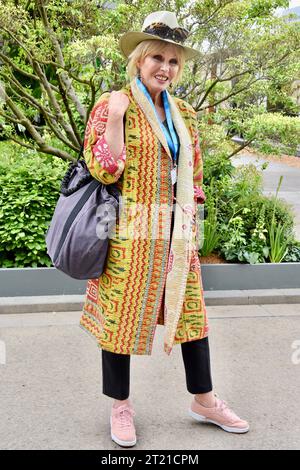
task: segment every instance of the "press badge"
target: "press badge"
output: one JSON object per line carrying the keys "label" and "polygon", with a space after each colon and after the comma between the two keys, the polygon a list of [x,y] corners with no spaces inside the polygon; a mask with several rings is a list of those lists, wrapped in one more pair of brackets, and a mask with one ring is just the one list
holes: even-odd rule
{"label": "press badge", "polygon": [[174,185],[176,183],[177,179],[177,166],[176,166],[171,170],[171,174],[172,184]]}

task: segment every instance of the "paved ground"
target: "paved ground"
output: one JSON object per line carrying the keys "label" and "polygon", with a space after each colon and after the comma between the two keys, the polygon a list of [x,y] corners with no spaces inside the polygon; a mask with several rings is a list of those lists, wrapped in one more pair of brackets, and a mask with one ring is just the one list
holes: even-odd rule
{"label": "paved ground", "polygon": [[[272,162],[268,162],[268,167],[263,172],[263,181],[264,193],[268,195],[271,194],[275,194],[278,184],[280,176],[283,175],[283,180],[279,194],[279,197],[285,200],[292,205],[295,215],[295,228],[296,238],[300,241],[300,168],[289,166],[285,164]],[[254,159],[252,156],[240,155],[242,156],[232,159],[233,164],[238,165],[243,164],[254,163],[258,168],[266,161],[261,158]]]}
{"label": "paved ground", "polygon": [[[229,434],[214,426],[194,422],[186,413],[192,396],[186,391],[180,346],[175,347],[170,357],[162,351],[163,327],[157,328],[152,356],[132,356],[131,397],[135,408],[138,439],[137,449],[159,450],[184,449],[192,450],[211,449],[300,449],[300,305],[249,305],[238,306],[208,307],[210,322],[210,339],[212,370],[215,390],[239,414],[250,422],[251,428],[248,434],[240,435]],[[80,312],[56,313],[14,314],[0,315],[0,449],[118,449],[109,436],[109,417],[111,400],[102,394],[100,352],[94,342],[78,325]]]}

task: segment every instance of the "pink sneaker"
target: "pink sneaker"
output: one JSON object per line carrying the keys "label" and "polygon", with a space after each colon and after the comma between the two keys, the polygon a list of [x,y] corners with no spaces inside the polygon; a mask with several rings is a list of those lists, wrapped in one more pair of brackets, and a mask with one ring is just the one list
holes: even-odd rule
{"label": "pink sneaker", "polygon": [[220,427],[224,430],[228,432],[239,433],[244,433],[249,430],[249,426],[248,422],[239,418],[233,411],[229,409],[226,402],[216,397],[216,403],[215,407],[209,408],[205,407],[200,404],[194,399],[191,405],[189,412],[190,416],[191,416],[198,421],[212,423]]}
{"label": "pink sneaker", "polygon": [[124,404],[116,408],[112,407],[111,414],[110,422],[111,428],[111,436],[112,440],[121,446],[128,447],[136,445],[136,433],[133,421],[133,417],[136,414],[130,404]]}

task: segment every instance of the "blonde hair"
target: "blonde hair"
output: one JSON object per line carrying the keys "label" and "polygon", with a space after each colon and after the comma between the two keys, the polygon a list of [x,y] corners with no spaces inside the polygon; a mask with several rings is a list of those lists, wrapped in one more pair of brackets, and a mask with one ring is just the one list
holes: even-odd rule
{"label": "blonde hair", "polygon": [[173,85],[177,85],[180,81],[182,77],[185,63],[185,53],[183,48],[179,45],[174,44],[159,40],[153,40],[145,40],[138,44],[129,56],[129,61],[127,65],[127,73],[130,80],[138,75],[138,69],[137,62],[142,60],[147,56],[154,53],[158,53],[162,52],[165,48],[169,46],[173,46],[178,62],[179,68],[177,74],[175,78],[172,82]]}

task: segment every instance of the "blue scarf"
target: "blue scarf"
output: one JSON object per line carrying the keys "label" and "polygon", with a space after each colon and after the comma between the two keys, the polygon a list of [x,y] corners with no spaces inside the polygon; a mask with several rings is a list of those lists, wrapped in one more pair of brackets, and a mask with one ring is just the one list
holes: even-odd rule
{"label": "blue scarf", "polygon": [[163,132],[166,138],[172,155],[174,166],[178,165],[177,164],[179,145],[178,139],[174,129],[173,122],[171,116],[170,108],[166,91],[163,91],[162,94],[163,103],[167,121],[168,129],[169,127],[169,133],[166,128],[161,122],[156,111],[156,109],[152,99],[147,89],[140,79],[136,77],[136,82],[138,86],[147,98],[153,108],[158,121]]}

